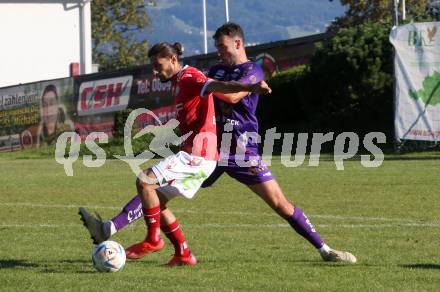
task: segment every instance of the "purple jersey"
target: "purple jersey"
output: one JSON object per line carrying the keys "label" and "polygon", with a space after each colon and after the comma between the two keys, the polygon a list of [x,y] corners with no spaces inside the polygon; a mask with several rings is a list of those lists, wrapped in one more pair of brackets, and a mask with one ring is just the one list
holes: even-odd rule
{"label": "purple jersey", "polygon": [[[221,141],[221,136],[224,130],[225,123],[232,125],[232,138],[230,151],[228,160],[235,161],[235,157],[237,146],[240,150],[240,153],[244,153],[246,157],[258,155],[258,144],[256,140],[252,138],[252,133],[258,133],[259,128],[256,113],[259,95],[254,92],[243,98],[237,104],[228,104],[215,97],[215,107],[217,119],[217,130],[220,143]],[[248,61],[248,62],[233,66],[228,66],[220,64],[210,68],[208,75],[211,78],[223,81],[236,81],[251,84],[264,80],[264,73],[260,66],[254,62]],[[227,159],[220,153],[221,159]]]}

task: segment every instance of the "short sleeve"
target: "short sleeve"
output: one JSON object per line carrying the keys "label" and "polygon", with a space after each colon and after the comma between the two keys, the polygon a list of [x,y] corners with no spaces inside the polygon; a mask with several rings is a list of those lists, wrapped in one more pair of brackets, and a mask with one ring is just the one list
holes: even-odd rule
{"label": "short sleeve", "polygon": [[244,66],[243,72],[240,79],[236,81],[247,84],[252,84],[257,83],[263,80],[264,80],[264,73],[261,67],[257,64],[252,62],[253,63],[249,63],[245,68]]}
{"label": "short sleeve", "polygon": [[190,72],[185,72],[181,78],[181,90],[185,91],[186,95],[193,96],[202,96],[202,94],[209,80],[202,72],[198,71],[194,71]]}

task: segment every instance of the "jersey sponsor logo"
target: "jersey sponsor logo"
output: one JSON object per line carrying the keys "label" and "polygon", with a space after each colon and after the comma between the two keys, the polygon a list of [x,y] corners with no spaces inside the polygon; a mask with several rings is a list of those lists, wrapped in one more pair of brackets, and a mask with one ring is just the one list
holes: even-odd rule
{"label": "jersey sponsor logo", "polygon": [[134,210],[130,210],[127,215],[127,219],[129,223],[130,223],[136,220],[142,216],[143,216],[142,206],[141,204]]}
{"label": "jersey sponsor logo", "polygon": [[79,97],[77,107],[78,115],[82,116],[94,114],[124,110],[128,105],[133,76],[129,75],[120,77],[85,82],[80,85],[79,92]]}
{"label": "jersey sponsor logo", "polygon": [[314,227],[311,223],[307,216],[304,214],[303,214],[306,219],[307,226],[308,224],[310,228],[313,233],[316,233],[316,231]]}
{"label": "jersey sponsor logo", "polygon": [[251,75],[249,78],[249,79],[251,82],[252,83],[256,83],[257,79],[255,75]]}
{"label": "jersey sponsor logo", "polygon": [[237,120],[227,118],[226,121],[226,122],[231,124],[233,126],[239,126],[240,124],[241,123]]}

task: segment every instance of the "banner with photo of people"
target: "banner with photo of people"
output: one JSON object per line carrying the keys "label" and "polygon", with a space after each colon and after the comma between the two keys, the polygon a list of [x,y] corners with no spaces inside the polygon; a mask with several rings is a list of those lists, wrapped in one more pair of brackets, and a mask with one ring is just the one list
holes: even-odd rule
{"label": "banner with photo of people", "polygon": [[71,103],[73,95],[73,81],[69,78],[28,84],[18,86],[5,88],[0,90],[0,151],[10,151],[40,146],[44,144],[52,144],[61,132],[73,130],[73,124],[69,112],[71,112]]}
{"label": "banner with photo of people", "polygon": [[[161,83],[158,79],[153,77],[149,65],[125,71],[92,74],[49,81],[39,82],[4,88],[0,88],[0,151],[11,151],[54,144],[58,136],[65,131],[76,131],[83,140],[92,132],[104,132],[111,138],[115,129],[115,119],[116,113],[126,109],[146,108],[154,112],[162,123],[175,117],[174,99],[171,93],[171,82]],[[148,116],[141,116],[138,121],[141,128],[149,124],[156,124],[158,121]]]}

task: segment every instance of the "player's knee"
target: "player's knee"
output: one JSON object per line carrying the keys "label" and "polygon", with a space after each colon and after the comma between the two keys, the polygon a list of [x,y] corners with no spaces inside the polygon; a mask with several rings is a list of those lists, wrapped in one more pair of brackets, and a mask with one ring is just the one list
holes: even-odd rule
{"label": "player's knee", "polygon": [[154,188],[152,187],[156,184],[156,180],[154,179],[154,175],[150,169],[146,171],[145,171],[138,175],[137,179],[136,180],[136,186],[138,191],[146,191],[149,189]]}
{"label": "player's knee", "polygon": [[153,186],[153,185],[141,179],[137,178],[136,182],[136,186],[138,190],[141,190],[146,191],[154,187]]}
{"label": "player's knee", "polygon": [[136,187],[139,193],[140,192],[142,191],[144,187],[143,185],[144,185],[143,181],[139,178],[137,178],[136,181]]}

